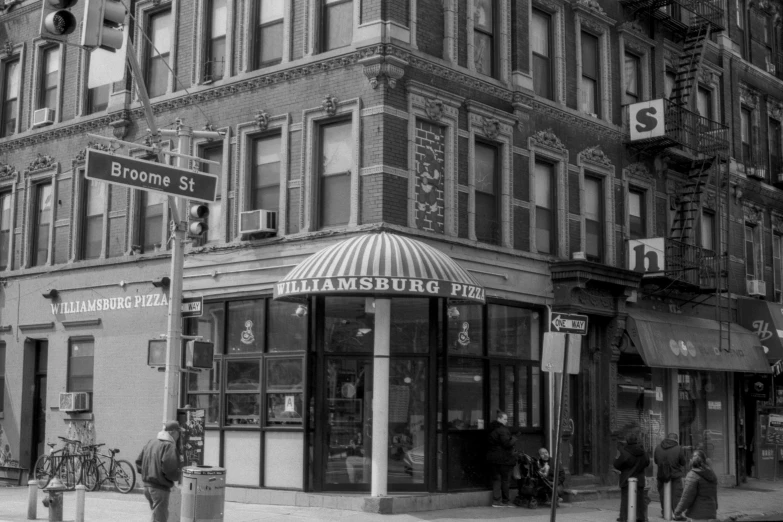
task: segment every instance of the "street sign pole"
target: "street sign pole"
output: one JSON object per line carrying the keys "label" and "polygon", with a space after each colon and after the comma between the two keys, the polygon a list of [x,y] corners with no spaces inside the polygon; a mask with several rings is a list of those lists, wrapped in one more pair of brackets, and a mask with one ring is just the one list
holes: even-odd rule
{"label": "street sign pole", "polygon": [[563,401],[566,382],[569,354],[569,343],[571,334],[566,334],[566,339],[563,370],[561,374],[561,384],[559,394],[559,411],[555,428],[554,444],[555,444],[553,457],[554,461],[553,479],[552,484],[553,488],[551,506],[551,513],[550,522],[555,522],[556,518],[556,512],[558,501],[559,470],[560,466],[561,442],[560,438],[563,413]]}

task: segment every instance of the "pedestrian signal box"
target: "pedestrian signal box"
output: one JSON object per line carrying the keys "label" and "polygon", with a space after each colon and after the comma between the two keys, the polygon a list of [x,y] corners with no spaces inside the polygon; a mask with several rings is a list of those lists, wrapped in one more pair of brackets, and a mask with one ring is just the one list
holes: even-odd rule
{"label": "pedestrian signal box", "polygon": [[200,341],[191,340],[186,343],[185,358],[185,364],[186,368],[201,369],[212,369],[213,365],[213,359],[214,347],[213,343]]}

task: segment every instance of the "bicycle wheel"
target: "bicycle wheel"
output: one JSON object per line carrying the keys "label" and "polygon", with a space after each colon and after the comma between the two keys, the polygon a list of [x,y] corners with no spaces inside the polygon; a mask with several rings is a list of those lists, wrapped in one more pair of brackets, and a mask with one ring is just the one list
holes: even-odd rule
{"label": "bicycle wheel", "polygon": [[47,455],[40,455],[37,460],[34,467],[34,479],[37,481],[39,489],[42,489],[48,485],[52,477],[52,459]]}
{"label": "bicycle wheel", "polygon": [[71,456],[65,456],[60,464],[58,476],[64,485],[68,490],[74,490],[79,477],[76,472],[74,458]]}
{"label": "bicycle wheel", "polygon": [[87,491],[95,491],[100,486],[99,469],[93,460],[88,460],[83,463],[82,468],[81,480]]}
{"label": "bicycle wheel", "polygon": [[112,473],[112,480],[117,490],[122,493],[128,493],[134,488],[136,480],[136,474],[133,465],[129,462],[125,460],[116,460]]}

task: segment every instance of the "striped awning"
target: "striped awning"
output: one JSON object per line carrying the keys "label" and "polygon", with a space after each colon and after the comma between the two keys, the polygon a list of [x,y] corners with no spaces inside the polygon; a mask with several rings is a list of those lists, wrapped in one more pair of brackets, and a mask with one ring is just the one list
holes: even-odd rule
{"label": "striped awning", "polygon": [[409,296],[426,297],[443,297],[483,303],[485,299],[483,287],[465,270],[447,255],[420,241],[384,232],[366,234],[348,239],[319,251],[301,263],[274,286],[274,298],[283,300],[312,295],[369,295],[379,297]]}

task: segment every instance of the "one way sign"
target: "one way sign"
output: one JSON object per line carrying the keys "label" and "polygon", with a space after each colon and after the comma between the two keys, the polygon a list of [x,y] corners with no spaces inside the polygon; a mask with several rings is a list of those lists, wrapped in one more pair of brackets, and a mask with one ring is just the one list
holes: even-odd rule
{"label": "one way sign", "polygon": [[556,313],[553,312],[550,330],[554,332],[575,334],[580,335],[586,335],[588,326],[588,317],[585,315]]}
{"label": "one way sign", "polygon": [[200,317],[203,313],[203,296],[196,296],[194,297],[183,297],[181,303],[181,318],[196,317]]}

